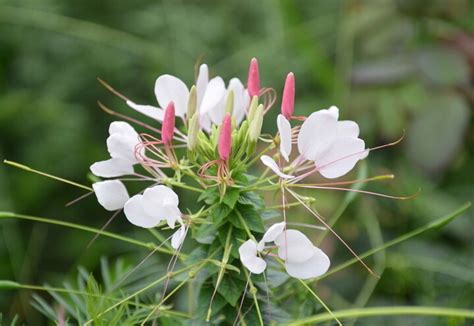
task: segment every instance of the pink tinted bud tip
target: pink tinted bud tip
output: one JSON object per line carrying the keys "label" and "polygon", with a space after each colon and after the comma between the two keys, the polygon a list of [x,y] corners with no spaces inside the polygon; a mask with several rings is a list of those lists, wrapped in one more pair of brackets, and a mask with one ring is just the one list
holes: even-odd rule
{"label": "pink tinted bud tip", "polygon": [[286,79],[283,92],[281,110],[282,115],[287,119],[290,120],[293,115],[294,111],[295,95],[295,82],[294,75],[291,71],[287,76]]}
{"label": "pink tinted bud tip", "polygon": [[161,130],[162,134],[162,140],[165,145],[170,145],[172,141],[174,133],[175,125],[175,110],[174,103],[170,102],[166,108],[165,110],[164,117]]}
{"label": "pink tinted bud tip", "polygon": [[225,117],[220,131],[218,148],[219,154],[220,159],[225,161],[229,158],[231,151],[231,132],[232,134],[231,125],[231,117],[230,113],[227,113]]}
{"label": "pink tinted bud tip", "polygon": [[252,58],[249,68],[247,86],[248,92],[251,98],[254,96],[258,96],[260,91],[260,80],[258,62],[256,58]]}

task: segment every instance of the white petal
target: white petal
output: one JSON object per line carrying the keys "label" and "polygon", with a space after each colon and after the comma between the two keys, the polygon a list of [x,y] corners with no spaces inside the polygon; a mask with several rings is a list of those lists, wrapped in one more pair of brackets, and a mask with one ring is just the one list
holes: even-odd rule
{"label": "white petal", "polygon": [[280,136],[280,151],[285,160],[288,162],[289,158],[290,153],[291,155],[292,145],[292,135],[291,126],[288,120],[281,114],[279,114],[277,119],[277,123],[278,129]]}
{"label": "white petal", "polygon": [[303,262],[299,263],[292,263],[286,262],[285,264],[286,270],[290,276],[301,279],[308,279],[320,276],[326,273],[330,266],[330,261],[327,255],[323,251],[316,247],[313,247],[313,256],[309,259]]}
{"label": "white petal", "polygon": [[273,224],[265,233],[260,241],[257,246],[257,250],[259,251],[263,250],[265,243],[275,241],[276,238],[284,231],[286,224],[285,222],[281,222],[279,223]]}
{"label": "white petal", "polygon": [[153,216],[161,220],[166,219],[168,224],[171,228],[174,228],[176,221],[181,221],[181,213],[178,207],[179,199],[176,193],[170,188],[163,185],[158,185],[149,188],[144,191],[143,198],[143,209],[148,215]]}
{"label": "white petal", "polygon": [[326,178],[337,178],[344,175],[353,169],[358,160],[365,158],[369,150],[365,150],[365,145],[364,141],[358,138],[348,137],[341,137],[336,139],[331,149],[322,158],[315,161],[316,167],[319,168],[319,172]]}
{"label": "white petal", "polygon": [[109,126],[109,135],[116,134],[116,133],[130,135],[131,137],[138,138],[138,134],[135,130],[129,123],[122,121],[113,121]]}
{"label": "white petal", "polygon": [[221,125],[224,119],[225,115],[225,101],[226,97],[222,97],[221,101],[211,109],[207,111],[206,115],[210,118],[211,122],[216,125]]}
{"label": "white petal", "polygon": [[200,116],[199,120],[201,129],[202,129],[207,132],[210,133],[211,129],[211,121],[210,117],[206,114],[204,115],[200,115]]}
{"label": "white petal", "polygon": [[139,194],[129,199],[125,204],[124,208],[124,212],[127,219],[133,224],[140,227],[147,228],[151,228],[156,226],[162,221],[158,218],[147,214],[143,208],[143,196]]}
{"label": "white petal", "polygon": [[186,229],[185,225],[183,225],[174,233],[171,240],[171,244],[172,248],[176,249],[176,250],[180,247],[184,240],[186,235]]}
{"label": "white petal", "polygon": [[313,254],[313,245],[309,239],[301,232],[297,230],[286,230],[279,235],[275,240],[275,242],[278,247],[278,253],[279,257],[287,262],[292,263],[298,263],[303,262],[309,259]]}
{"label": "white petal", "polygon": [[256,274],[261,274],[265,270],[266,266],[266,262],[261,258],[257,256],[257,244],[252,240],[248,240],[239,247],[239,251],[240,259],[242,263],[251,273]]}
{"label": "white petal", "polygon": [[359,135],[359,127],[357,123],[353,121],[347,120],[342,120],[344,121],[339,121],[337,125],[338,127],[338,137],[352,137],[357,138]]}
{"label": "white petal", "polygon": [[181,213],[179,209],[176,205],[165,204],[163,207],[159,208],[156,212],[156,216],[160,218],[160,220],[165,219],[166,219],[167,223],[170,228],[174,229],[175,225],[177,221],[182,222],[181,217]]}
{"label": "white petal", "polygon": [[127,160],[113,158],[111,159],[97,162],[91,165],[90,168],[91,172],[96,176],[108,178],[113,177],[117,177],[125,175],[129,175],[134,173],[133,165]]}
{"label": "white petal", "polygon": [[143,105],[137,104],[131,101],[127,101],[126,104],[133,109],[151,118],[159,121],[163,121],[164,115],[164,110],[160,108],[149,105]]}
{"label": "white petal", "polygon": [[150,202],[158,206],[162,206],[166,204],[171,204],[177,206],[179,203],[179,199],[176,193],[170,188],[166,186],[162,185],[158,185],[147,188],[144,192],[144,196],[146,201]]}
{"label": "white petal", "polygon": [[232,78],[229,83],[228,88],[228,92],[232,90],[234,93],[234,98],[233,115],[235,118],[237,123],[240,123],[244,118],[247,107],[249,106],[250,98],[247,91],[241,81],[237,78]]}
{"label": "white petal", "polygon": [[208,67],[206,64],[202,64],[199,69],[199,72],[196,83],[197,106],[199,108],[209,81],[209,76]]}
{"label": "white petal", "polygon": [[337,121],[339,117],[339,110],[336,106],[332,106],[328,109],[324,111],[326,111],[332,115],[333,115],[333,116]]}
{"label": "white petal", "polygon": [[299,151],[306,159],[315,161],[315,159],[325,153],[331,146],[337,135],[337,119],[334,113],[327,110],[320,110],[310,115],[304,122],[301,127],[298,137],[298,147]]}
{"label": "white petal", "polygon": [[187,107],[189,95],[189,91],[185,83],[176,77],[169,75],[163,75],[158,77],[155,83],[155,94],[160,107],[166,108],[171,101],[174,102],[176,116],[183,117],[187,111]]}
{"label": "white petal", "polygon": [[[222,100],[224,96],[226,91],[224,82],[221,77],[216,77],[211,79],[208,84],[201,103],[199,110],[200,114],[204,114],[208,113],[212,110],[217,109],[216,107]],[[223,106],[221,110],[224,110]]]}
{"label": "white petal", "polygon": [[276,162],[270,157],[266,155],[262,155],[260,159],[261,159],[262,163],[272,170],[273,172],[279,176],[284,179],[294,178],[294,176],[285,174],[280,170]]}
{"label": "white petal", "polygon": [[120,133],[114,133],[107,138],[107,148],[109,153],[112,158],[117,158],[128,161],[132,164],[138,163],[136,156],[136,147],[139,143],[139,139],[132,136]]}
{"label": "white petal", "polygon": [[129,197],[127,190],[122,182],[118,180],[107,180],[105,181],[97,182],[92,185],[96,196],[99,203],[107,210],[112,211],[117,210],[123,208]]}

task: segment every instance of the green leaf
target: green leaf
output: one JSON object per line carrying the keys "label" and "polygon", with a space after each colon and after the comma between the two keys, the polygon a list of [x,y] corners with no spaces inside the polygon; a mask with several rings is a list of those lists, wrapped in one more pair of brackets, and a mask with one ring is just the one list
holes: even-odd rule
{"label": "green leaf", "polygon": [[266,221],[271,219],[280,218],[282,214],[280,213],[282,212],[273,209],[269,209],[261,212],[260,215],[262,219],[262,220]]}
{"label": "green leaf", "polygon": [[202,192],[198,198],[198,202],[204,201],[206,204],[211,205],[219,200],[220,196],[217,188],[210,188],[203,192]]}
{"label": "green leaf", "polygon": [[235,307],[245,288],[246,282],[240,280],[231,274],[227,274],[221,281],[219,286],[217,290],[228,303],[234,307]]}
{"label": "green leaf", "polygon": [[262,197],[255,192],[242,192],[239,197],[238,202],[241,204],[254,206],[257,210],[262,210],[265,206],[265,204]]}
{"label": "green leaf", "polygon": [[239,198],[239,189],[237,188],[228,188],[223,198],[222,197],[222,202],[232,209],[235,205],[237,202]]}
{"label": "green leaf", "polygon": [[[214,291],[214,288],[211,283],[204,283],[201,288],[198,297],[198,304],[196,308],[196,320],[200,322],[204,321],[206,318],[209,306],[211,302],[211,298]],[[211,317],[214,316],[226,306],[227,302],[219,293],[216,293],[212,303],[212,313]]]}
{"label": "green leaf", "polygon": [[239,204],[237,207],[249,229],[256,232],[263,233],[265,230],[261,215],[253,208],[253,206],[248,205],[244,205]]}
{"label": "green leaf", "polygon": [[226,205],[220,204],[216,206],[209,212],[209,214],[213,222],[216,226],[217,228],[222,223],[229,214],[231,212],[231,208]]}
{"label": "green leaf", "polygon": [[217,232],[216,226],[213,224],[201,224],[197,229],[193,236],[194,239],[198,242],[204,244],[211,244],[214,240],[216,236]]}

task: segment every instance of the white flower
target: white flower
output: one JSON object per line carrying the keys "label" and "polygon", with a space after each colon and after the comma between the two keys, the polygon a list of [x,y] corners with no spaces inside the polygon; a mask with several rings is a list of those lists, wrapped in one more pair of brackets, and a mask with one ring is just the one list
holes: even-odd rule
{"label": "white flower", "polygon": [[330,265],[330,261],[325,253],[311,243],[311,242],[304,234],[297,230],[285,230],[285,222],[281,222],[273,225],[268,229],[258,244],[253,240],[248,240],[239,247],[239,252],[242,263],[249,271],[255,274],[261,274],[265,269],[267,264],[258,254],[264,250],[265,243],[274,242],[278,248],[278,256],[285,261],[285,268],[290,276],[301,279],[307,279],[317,277],[323,275],[328,269]]}
{"label": "white flower", "polygon": [[[341,177],[351,171],[357,162],[367,157],[369,150],[365,149],[365,144],[363,140],[359,138],[359,126],[353,121],[338,121],[339,111],[334,105],[330,108],[312,113],[303,123],[298,135],[298,151],[303,158],[314,162],[318,172],[324,177],[329,179]],[[288,121],[283,115],[279,115],[277,122],[280,135],[280,152],[283,158],[287,161],[292,149],[292,140],[291,127]],[[283,178],[288,179],[293,177],[282,173],[276,162],[271,158],[267,156],[262,156],[261,159],[263,163],[278,175]]]}
{"label": "white flower", "polygon": [[97,162],[91,165],[90,169],[94,175],[102,177],[116,177],[135,173],[132,166],[138,163],[136,156],[136,147],[140,142],[139,135],[132,126],[125,122],[115,121],[110,124],[109,129],[109,136],[107,139],[107,148],[111,158],[107,160]]}
{"label": "white flower", "polygon": [[[196,82],[197,109],[200,116],[200,122],[203,129],[209,131],[212,123],[220,125],[225,114],[225,103],[228,94],[231,89],[234,93],[234,109],[233,114],[238,123],[242,120],[249,102],[249,97],[244,87],[238,78],[231,79],[227,89],[222,78],[218,76],[209,80],[208,66],[204,64],[200,66],[198,77]],[[162,75],[157,78],[154,89],[156,98],[160,107],[137,104],[129,100],[127,103],[130,107],[141,113],[159,121],[163,121],[164,115],[164,108],[172,101],[175,106],[175,114],[179,117],[184,117],[187,111],[187,107],[190,93],[185,83],[177,77],[170,75]]]}
{"label": "white flower", "polygon": [[180,247],[184,240],[187,232],[186,226],[184,224],[173,234],[171,242],[172,249],[173,248],[177,250]]}
{"label": "white flower", "polygon": [[334,106],[327,110],[321,110],[310,115],[305,121],[302,126],[298,136],[298,148],[301,155],[307,159],[315,162],[316,167],[321,175],[327,178],[336,178],[344,175],[352,169],[359,160],[366,158],[369,150],[365,150],[365,144],[363,140],[359,138],[359,128],[356,122],[350,121],[338,121],[339,113],[339,109]]}
{"label": "white flower", "polygon": [[99,203],[107,210],[112,211],[117,210],[123,208],[129,197],[127,190],[122,182],[118,180],[107,180],[105,181],[97,182],[92,185],[96,196]]}
{"label": "white flower", "polygon": [[178,207],[179,201],[178,197],[172,189],[162,185],[158,185],[146,189],[143,194],[138,194],[129,199],[125,204],[124,211],[127,218],[132,224],[145,228],[151,228],[157,226],[161,221],[166,220],[170,228],[174,228],[176,221],[182,223],[181,217],[181,213]]}
{"label": "white flower", "polygon": [[279,257],[285,260],[285,266],[286,270],[290,276],[301,279],[307,279],[317,277],[323,275],[329,269],[330,261],[327,255],[321,250],[312,244],[311,242],[304,234],[297,230],[286,230],[279,235],[276,239],[275,242],[278,247],[278,253]]}

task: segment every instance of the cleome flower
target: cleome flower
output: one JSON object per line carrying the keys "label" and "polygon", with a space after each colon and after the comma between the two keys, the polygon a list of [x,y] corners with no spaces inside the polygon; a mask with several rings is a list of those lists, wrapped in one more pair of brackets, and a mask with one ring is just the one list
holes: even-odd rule
{"label": "cleome flower", "polygon": [[274,242],[278,251],[278,257],[284,261],[285,269],[290,276],[300,279],[308,279],[321,276],[329,269],[330,261],[327,255],[320,249],[312,244],[310,240],[301,232],[297,230],[285,230],[286,224],[284,221],[273,225],[266,231],[261,241],[257,243],[250,239],[243,243],[239,248],[240,259],[243,265],[253,274],[261,274],[265,270],[267,265],[265,261],[261,256],[269,254],[274,247],[264,247],[268,243]]}
{"label": "cleome flower", "polygon": [[154,89],[156,98],[160,107],[137,104],[132,101],[127,99],[126,103],[132,108],[145,115],[159,121],[163,121],[164,117],[164,108],[171,102],[175,103],[176,116],[183,118],[187,116],[190,119],[196,110],[198,113],[201,126],[204,130],[209,131],[212,124],[219,125],[223,120],[225,113],[225,104],[229,97],[233,95],[233,116],[239,124],[244,117],[247,108],[249,104],[250,98],[241,81],[237,78],[232,78],[229,82],[227,88],[223,79],[219,76],[209,79],[209,70],[207,64],[201,64],[195,86],[189,90],[185,83],[177,77],[170,75],[162,75],[157,78]]}
{"label": "cleome flower", "polygon": [[[369,150],[365,148],[365,144],[363,140],[359,138],[359,126],[352,120],[338,121],[339,111],[337,107],[333,106],[328,109],[318,111],[311,114],[302,124],[297,136],[297,144],[299,155],[295,160],[291,167],[293,170],[302,165],[305,161],[310,161],[314,163],[315,169],[311,172],[318,172],[324,177],[330,179],[341,177],[351,171],[358,161],[367,157]],[[290,123],[282,113],[277,117],[277,124],[280,137],[280,152],[283,158],[288,162],[290,156],[292,151],[292,142],[293,134]],[[270,157],[265,155],[261,157],[262,162],[281,178],[290,179],[295,176],[283,173],[276,162]]]}

